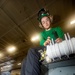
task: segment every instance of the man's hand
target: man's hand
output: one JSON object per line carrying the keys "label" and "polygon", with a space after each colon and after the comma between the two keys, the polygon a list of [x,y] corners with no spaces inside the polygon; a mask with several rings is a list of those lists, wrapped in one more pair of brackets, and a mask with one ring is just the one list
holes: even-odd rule
{"label": "man's hand", "polygon": [[51,41],[49,36],[45,42],[44,41],[44,46],[49,45]]}
{"label": "man's hand", "polygon": [[[44,41],[44,46],[49,45],[51,41],[49,36],[45,42]],[[62,39],[60,38],[58,38],[54,41],[57,43],[63,42],[62,41]]]}
{"label": "man's hand", "polygon": [[58,38],[54,41],[57,43],[62,42],[62,39],[60,38]]}

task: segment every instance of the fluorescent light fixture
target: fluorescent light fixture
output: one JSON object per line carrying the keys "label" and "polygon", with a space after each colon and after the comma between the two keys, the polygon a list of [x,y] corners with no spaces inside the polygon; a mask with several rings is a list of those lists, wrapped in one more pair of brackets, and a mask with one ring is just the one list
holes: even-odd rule
{"label": "fluorescent light fixture", "polygon": [[35,41],[39,40],[39,35],[37,35],[33,37],[32,36],[31,41]]}
{"label": "fluorescent light fixture", "polygon": [[21,63],[16,64],[19,65],[21,65]]}
{"label": "fluorescent light fixture", "polygon": [[4,56],[2,55],[4,54],[0,53],[0,58]]}
{"label": "fluorescent light fixture", "polygon": [[9,46],[7,49],[8,52],[11,53],[15,52],[16,48],[15,46]]}
{"label": "fluorescent light fixture", "polygon": [[75,24],[75,20],[74,20],[69,23],[71,24]]}

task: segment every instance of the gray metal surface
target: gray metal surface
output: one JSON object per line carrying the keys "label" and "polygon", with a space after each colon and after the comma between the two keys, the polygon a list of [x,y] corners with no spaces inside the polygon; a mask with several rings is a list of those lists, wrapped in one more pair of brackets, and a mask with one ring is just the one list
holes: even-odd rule
{"label": "gray metal surface", "polygon": [[75,66],[75,58],[71,58],[73,59],[62,60],[62,61],[55,62],[48,64],[48,68],[51,69],[61,67],[74,66]]}
{"label": "gray metal surface", "polygon": [[49,68],[48,75],[75,75],[75,66],[70,66],[66,67],[62,67],[51,69],[50,70]]}
{"label": "gray metal surface", "polygon": [[58,61],[57,61],[47,64],[47,66],[49,70],[48,69],[48,74],[46,75],[75,75],[75,58],[71,58],[69,59]]}

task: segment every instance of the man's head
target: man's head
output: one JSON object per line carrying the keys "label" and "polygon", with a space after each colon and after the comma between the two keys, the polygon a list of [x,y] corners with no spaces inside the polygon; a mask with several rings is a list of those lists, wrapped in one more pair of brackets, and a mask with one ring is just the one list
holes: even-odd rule
{"label": "man's head", "polygon": [[52,22],[52,18],[48,11],[46,11],[43,7],[38,13],[39,26],[45,29],[49,29]]}
{"label": "man's head", "polygon": [[38,13],[39,26],[42,28],[46,29],[50,28],[50,26],[52,22],[52,16],[48,13],[50,12],[46,11],[43,7]]}

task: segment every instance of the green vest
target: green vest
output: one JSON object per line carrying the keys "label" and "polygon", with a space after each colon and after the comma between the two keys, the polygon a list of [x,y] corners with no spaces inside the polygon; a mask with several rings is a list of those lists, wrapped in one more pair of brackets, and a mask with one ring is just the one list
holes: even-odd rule
{"label": "green vest", "polygon": [[48,31],[44,30],[44,31],[40,33],[40,45],[43,46],[45,41],[46,41],[49,36],[50,38],[51,39],[56,40],[56,38],[59,38],[57,37],[64,39],[64,33],[61,29],[60,27],[55,27],[57,28],[52,28],[49,30]]}

